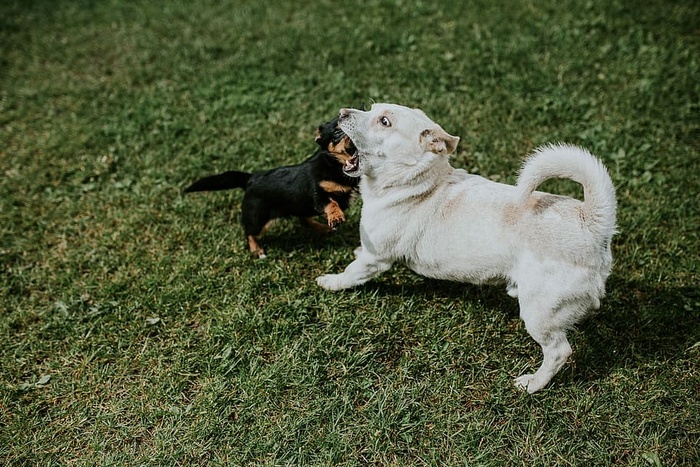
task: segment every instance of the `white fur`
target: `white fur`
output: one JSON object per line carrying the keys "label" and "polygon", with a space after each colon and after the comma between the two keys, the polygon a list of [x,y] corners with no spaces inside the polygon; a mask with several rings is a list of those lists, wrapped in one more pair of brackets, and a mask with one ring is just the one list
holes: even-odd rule
{"label": "white fur", "polygon": [[[459,139],[448,134],[421,111],[391,104],[376,104],[367,112],[348,109],[341,110],[340,126],[354,142],[360,155],[359,170],[363,203],[360,227],[361,247],[356,250],[356,259],[340,274],[329,274],[317,278],[318,285],[329,290],[338,290],[362,284],[388,269],[398,260],[423,276],[478,284],[498,280],[506,282],[509,295],[519,298],[521,316],[529,333],[543,348],[544,360],[537,372],[520,376],[514,382],[531,393],[542,389],[561,368],[572,352],[565,333],[592,308],[598,308],[612,264],[610,242],[615,230],[616,203],[613,185],[605,168],[594,156],[579,147],[552,144],[539,149],[525,162],[516,186],[497,183],[450,166],[448,156],[455,148]],[[571,178],[584,186],[584,201],[534,191],[541,182],[552,177]]]}

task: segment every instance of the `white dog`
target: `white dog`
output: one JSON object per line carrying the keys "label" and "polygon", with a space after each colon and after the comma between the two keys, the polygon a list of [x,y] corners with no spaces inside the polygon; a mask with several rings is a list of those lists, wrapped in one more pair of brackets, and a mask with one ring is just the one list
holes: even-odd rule
{"label": "white dog", "polygon": [[[448,157],[456,148],[459,138],[450,135],[419,110],[391,104],[374,104],[370,111],[340,109],[340,126],[358,147],[358,156],[344,166],[347,175],[360,176],[363,202],[360,225],[361,247],[356,250],[356,259],[340,274],[329,274],[317,278],[318,284],[327,290],[338,290],[360,285],[390,268],[395,261],[403,262],[412,270],[426,277],[473,283],[501,280],[507,283],[508,294],[519,299],[520,314],[530,335],[542,346],[544,362],[535,373],[522,375],[515,380],[516,385],[532,393],[543,388],[562,367],[572,351],[565,333],[589,311],[598,308],[612,264],[610,245],[616,226],[616,199],[611,179],[601,162],[583,149],[565,145],[551,145],[538,149],[525,163],[515,186],[497,183],[450,166]],[[584,201],[535,191],[544,180],[555,177],[572,179],[584,187]]]}

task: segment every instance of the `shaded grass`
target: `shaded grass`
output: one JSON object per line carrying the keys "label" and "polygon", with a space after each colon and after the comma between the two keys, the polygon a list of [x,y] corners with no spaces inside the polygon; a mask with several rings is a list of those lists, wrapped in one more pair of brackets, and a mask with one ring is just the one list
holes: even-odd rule
{"label": "shaded grass", "polygon": [[[692,2],[586,2],[563,7],[557,3],[444,2],[439,4],[375,1],[346,4],[317,2],[270,5],[259,3],[10,2],[0,5],[0,282],[1,318],[0,459],[6,464],[379,464],[692,465],[699,459],[698,294],[698,10]],[[240,192],[182,197],[179,189],[202,174],[233,168],[255,170],[298,161],[314,150],[313,129],[344,106],[372,100],[418,105],[462,141],[452,163],[502,182],[513,182],[523,155],[540,143],[559,139],[588,147],[608,164],[618,191],[620,234],[614,240],[616,263],[602,310],[571,333],[575,355],[550,388],[531,397],[513,390],[511,378],[538,365],[540,355],[518,320],[516,304],[498,287],[476,287],[425,280],[399,267],[362,288],[337,295],[319,291],[312,279],[346,266],[358,241],[359,203],[351,209],[349,222],[333,237],[321,238],[289,221],[279,222],[264,241],[271,258],[256,262],[247,255],[239,222]],[[555,182],[551,190],[576,193],[577,187]]]}

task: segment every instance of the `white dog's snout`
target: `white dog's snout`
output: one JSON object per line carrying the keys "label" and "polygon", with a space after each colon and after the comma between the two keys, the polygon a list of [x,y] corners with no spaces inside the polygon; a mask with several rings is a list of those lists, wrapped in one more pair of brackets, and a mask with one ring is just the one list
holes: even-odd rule
{"label": "white dog's snout", "polygon": [[343,120],[349,117],[351,113],[351,109],[343,108],[341,108],[339,112],[339,119]]}

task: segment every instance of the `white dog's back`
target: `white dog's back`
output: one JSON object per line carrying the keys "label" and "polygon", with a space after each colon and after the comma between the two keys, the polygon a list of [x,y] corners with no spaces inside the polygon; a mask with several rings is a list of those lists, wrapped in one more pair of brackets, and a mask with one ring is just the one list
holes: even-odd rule
{"label": "white dog's back", "polygon": [[537,149],[525,162],[518,179],[517,186],[520,190],[521,200],[526,201],[537,187],[546,180],[552,178],[568,178],[582,184],[584,191],[583,220],[587,227],[597,232],[603,238],[610,238],[616,231],[616,200],[614,187],[607,171],[601,162],[587,151],[577,146],[558,144],[551,144]]}
{"label": "white dog's back", "polygon": [[[600,161],[588,152],[578,147],[565,145],[550,145],[537,149],[525,162],[516,185],[517,201],[506,209],[504,217],[522,232],[522,237],[532,244],[533,250],[543,253],[550,252],[555,256],[568,258],[572,263],[599,269],[605,279],[609,273],[612,261],[610,242],[616,230],[616,202],[614,188],[607,171]],[[582,184],[585,198],[582,202],[572,198],[534,191],[538,185],[550,178],[567,178]]]}

